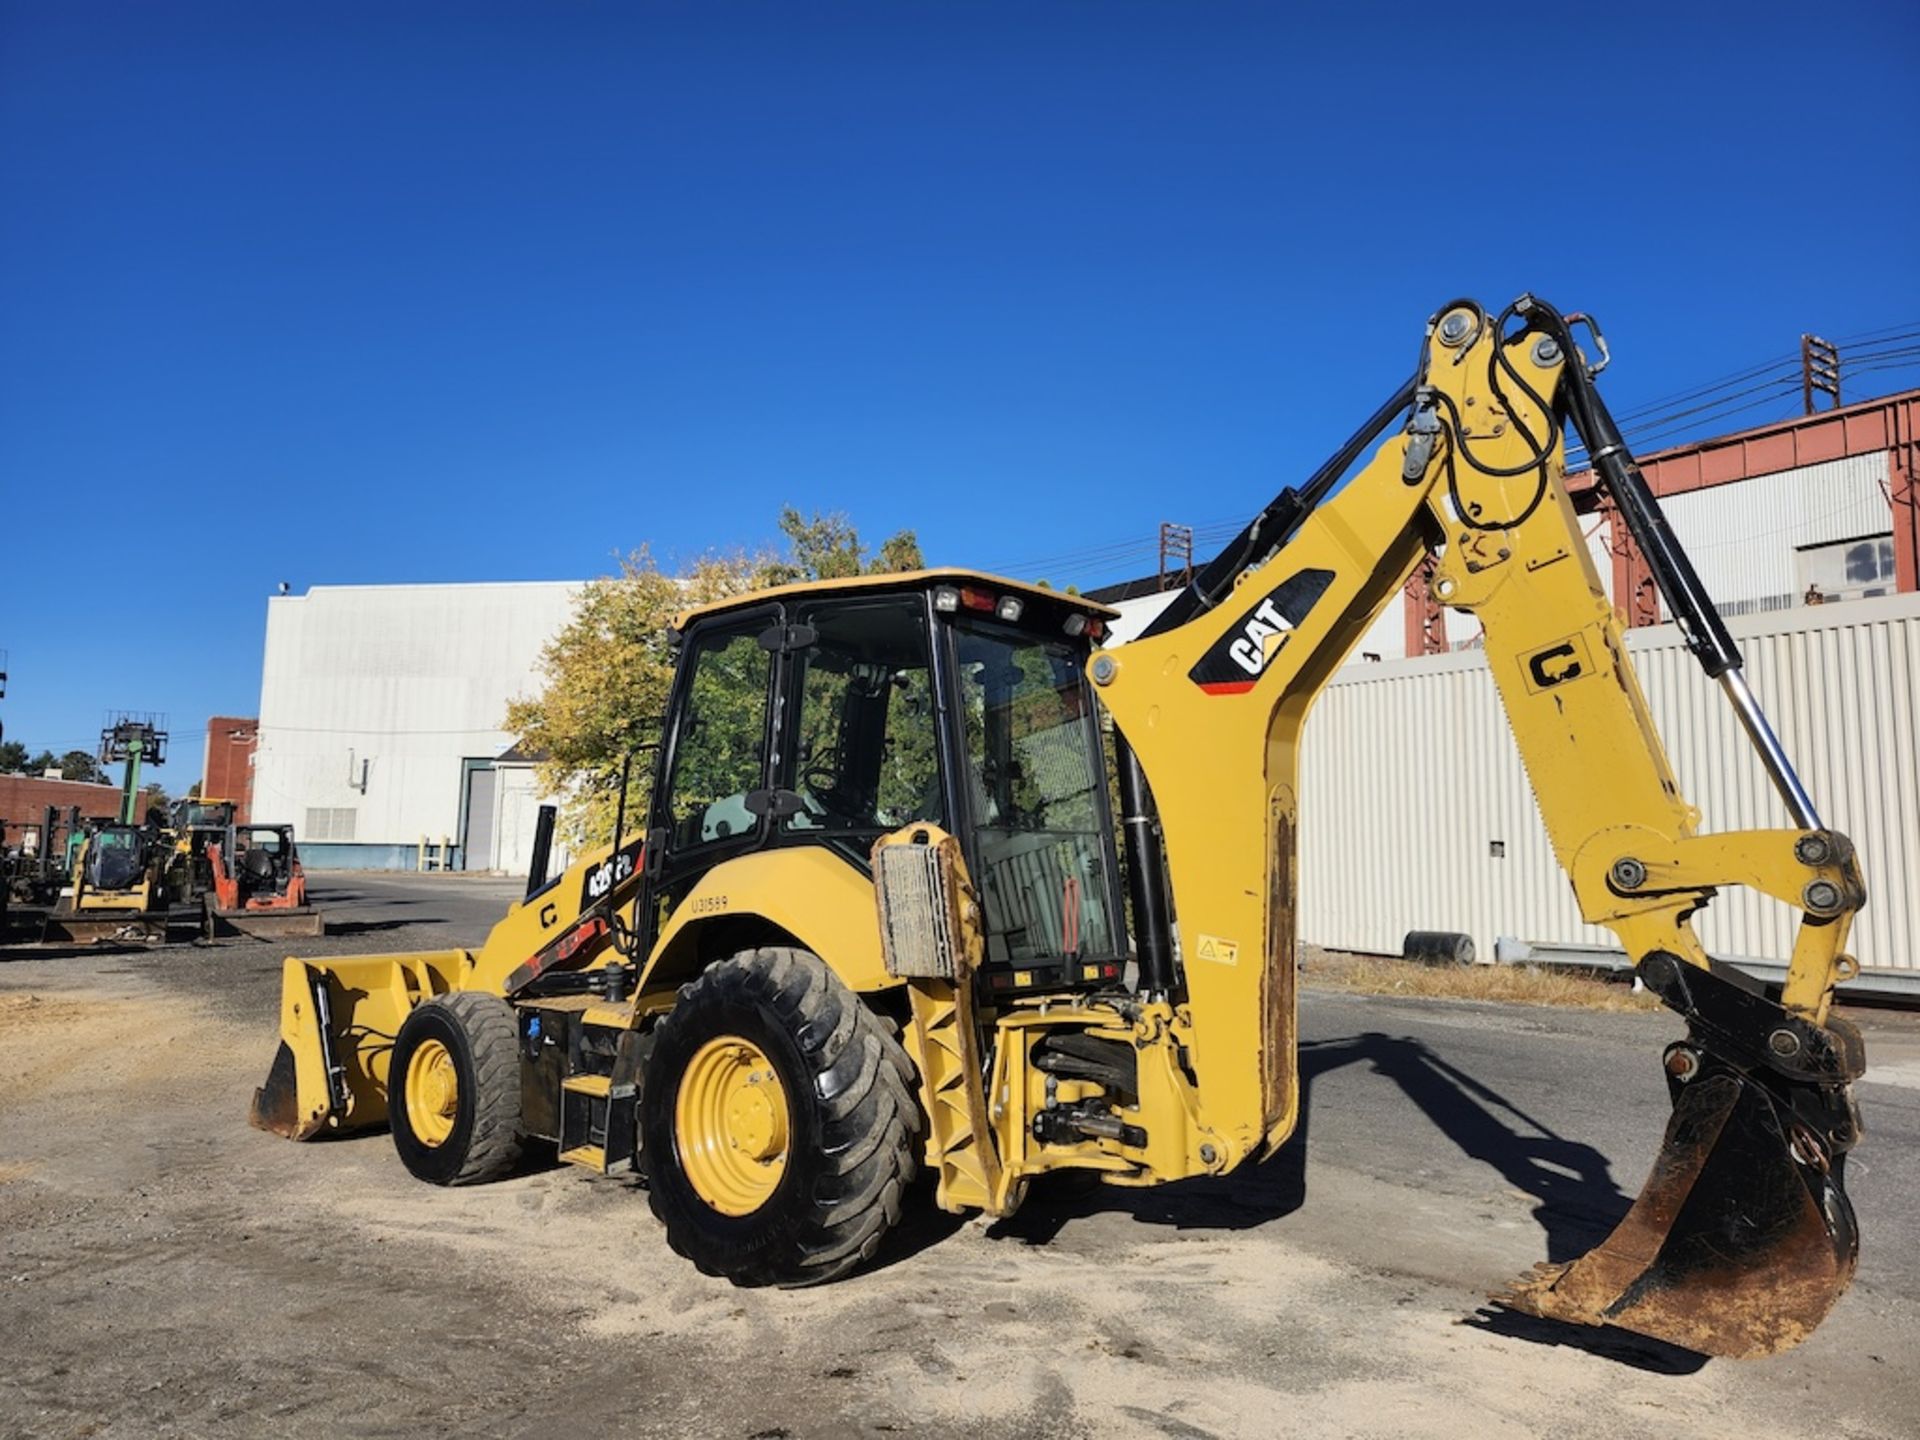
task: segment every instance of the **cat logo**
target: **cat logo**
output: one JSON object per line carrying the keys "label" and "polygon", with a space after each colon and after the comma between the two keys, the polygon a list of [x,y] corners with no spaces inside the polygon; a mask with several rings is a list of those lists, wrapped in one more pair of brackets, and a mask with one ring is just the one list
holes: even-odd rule
{"label": "cat logo", "polygon": [[1333,580],[1333,571],[1309,568],[1289,577],[1241,616],[1237,624],[1215,642],[1188,674],[1208,694],[1225,695],[1249,692]]}
{"label": "cat logo", "polygon": [[1258,677],[1271,655],[1277,653],[1284,641],[1281,637],[1293,628],[1292,623],[1276,609],[1272,600],[1263,600],[1242,627],[1242,635],[1229,646],[1230,658],[1250,675]]}
{"label": "cat logo", "polygon": [[1575,634],[1533,652],[1522,659],[1522,666],[1529,692],[1538,694],[1562,684],[1595,673],[1583,636]]}

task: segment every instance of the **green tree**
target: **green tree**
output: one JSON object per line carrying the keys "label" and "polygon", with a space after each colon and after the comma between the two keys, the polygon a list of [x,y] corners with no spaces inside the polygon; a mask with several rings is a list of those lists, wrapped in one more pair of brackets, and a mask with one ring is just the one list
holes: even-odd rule
{"label": "green tree", "polygon": [[789,546],[786,556],[768,558],[760,577],[766,585],[847,578],[864,574],[895,573],[922,568],[925,563],[914,531],[902,530],[885,540],[871,557],[852,523],[843,512],[815,512],[806,516],[791,506],[783,508],[777,523]]}
{"label": "green tree", "polygon": [[49,750],[44,749],[27,762],[26,767],[27,772],[37,777],[49,770],[57,770],[61,768],[61,760]]}
{"label": "green tree", "polygon": [[[871,557],[848,518],[838,513],[805,517],[789,506],[778,519],[787,550],[711,552],[670,575],[644,547],[623,559],[619,573],[587,583],[576,603],[574,616],[541,655],[542,693],[510,704],[505,723],[526,749],[540,756],[541,779],[547,792],[560,797],[568,829],[577,845],[603,843],[611,836],[619,798],[621,769],[628,756],[656,741],[674,671],[668,626],[681,610],[772,585],[916,568],[923,564],[917,539],[906,530],[887,539]],[[630,827],[645,813],[651,777],[650,754],[635,757],[627,798]]]}
{"label": "green tree", "polygon": [[64,778],[70,781],[99,782],[104,778],[96,758],[88,752],[76,749],[68,752],[57,762]]}
{"label": "green tree", "polygon": [[171,821],[172,801],[163,785],[153,782],[142,787],[135,810],[136,820],[143,823],[151,816],[157,814],[162,825]]}
{"label": "green tree", "polygon": [[28,762],[28,751],[23,743],[16,741],[8,741],[0,744],[0,773],[14,773],[23,770]]}

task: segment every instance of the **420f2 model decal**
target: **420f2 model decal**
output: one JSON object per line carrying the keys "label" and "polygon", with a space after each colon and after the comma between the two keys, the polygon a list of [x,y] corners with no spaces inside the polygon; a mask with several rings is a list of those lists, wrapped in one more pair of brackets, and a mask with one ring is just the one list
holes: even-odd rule
{"label": "420f2 model decal", "polygon": [[1317,603],[1335,577],[1333,571],[1307,568],[1288,577],[1245,613],[1191,668],[1188,676],[1209,694],[1238,694],[1250,690],[1288,640],[1291,632]]}

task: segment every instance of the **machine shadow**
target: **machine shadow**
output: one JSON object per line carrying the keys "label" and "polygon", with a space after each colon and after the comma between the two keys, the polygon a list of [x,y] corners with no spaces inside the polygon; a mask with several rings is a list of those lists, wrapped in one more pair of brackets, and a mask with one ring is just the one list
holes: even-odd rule
{"label": "machine shadow", "polygon": [[1293,1213],[1306,1199],[1313,1113],[1312,1092],[1316,1078],[1347,1065],[1364,1062],[1391,1080],[1466,1155],[1491,1167],[1510,1185],[1536,1199],[1535,1217],[1546,1234],[1548,1260],[1573,1259],[1607,1236],[1632,1202],[1612,1179],[1609,1159],[1588,1145],[1561,1137],[1495,1090],[1448,1063],[1417,1039],[1370,1033],[1300,1046],[1301,1115],[1295,1133],[1272,1159],[1227,1176],[1199,1178],[1171,1186],[1131,1190],[1072,1177],[1080,1183],[1038,1185],[1026,1207],[988,1233],[1032,1244],[1048,1244],[1070,1220],[1098,1213],[1127,1212],[1140,1222],[1181,1228],[1251,1229]]}
{"label": "machine shadow", "polygon": [[1588,1326],[1535,1316],[1490,1303],[1464,1319],[1463,1324],[1473,1329],[1541,1345],[1564,1346],[1651,1373],[1679,1376],[1693,1374],[1703,1368],[1711,1357],[1681,1346],[1611,1326]]}
{"label": "machine shadow", "polygon": [[[1609,1158],[1589,1145],[1564,1138],[1488,1085],[1442,1059],[1418,1039],[1371,1033],[1300,1045],[1301,1116],[1295,1133],[1274,1158],[1231,1175],[1136,1191],[1099,1184],[1093,1177],[1070,1173],[1039,1185],[1019,1212],[989,1229],[989,1237],[1046,1245],[1072,1220],[1102,1213],[1127,1213],[1141,1223],[1228,1230],[1254,1229],[1296,1211],[1306,1201],[1313,1108],[1311,1096],[1315,1079],[1349,1064],[1366,1063],[1390,1079],[1462,1153],[1494,1170],[1512,1187],[1532,1197],[1550,1261],[1573,1260],[1604,1240],[1628,1211],[1633,1200],[1613,1180]],[[1538,1344],[1563,1345],[1650,1372],[1682,1376],[1700,1370],[1708,1356],[1614,1327],[1591,1327],[1538,1318],[1490,1304],[1462,1321],[1471,1327]]]}
{"label": "machine shadow", "polygon": [[363,921],[329,921],[327,928],[328,938],[341,938],[387,931],[411,926],[445,924],[450,923],[441,917],[408,917],[396,919]]}
{"label": "machine shadow", "polygon": [[316,886],[309,880],[308,892],[314,903],[332,905],[355,904],[393,909],[420,905],[424,902],[418,897],[398,897],[369,893],[348,887]]}

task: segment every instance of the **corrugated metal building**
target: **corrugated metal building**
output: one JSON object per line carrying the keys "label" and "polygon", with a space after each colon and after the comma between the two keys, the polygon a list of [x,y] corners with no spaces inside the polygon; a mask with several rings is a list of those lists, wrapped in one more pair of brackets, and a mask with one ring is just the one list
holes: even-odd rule
{"label": "corrugated metal building", "polygon": [[[1550,848],[1483,654],[1466,652],[1344,668],[1315,708],[1304,736],[1301,795],[1301,936],[1332,948],[1396,954],[1410,928],[1470,933],[1482,958],[1492,957],[1498,939],[1612,947],[1611,932],[1585,925]],[[1920,594],[1738,616],[1729,622],[1747,660],[1746,672],[1828,823],[1850,836],[1858,848],[1871,895],[1850,947],[1867,968],[1912,971],[1920,957],[1920,641]],[[1700,810],[1705,832],[1791,824],[1720,689],[1704,677],[1672,625],[1630,631],[1628,646],[1684,795]],[[1785,960],[1792,948],[1792,911],[1748,890],[1724,891],[1695,925],[1714,953]]]}
{"label": "corrugated metal building", "polygon": [[295,824],[303,860],[316,868],[413,868],[423,839],[447,847],[449,868],[523,870],[528,862],[537,792],[529,759],[512,750],[516,737],[502,728],[509,700],[539,691],[536,667],[541,650],[570,618],[580,582],[312,587],[307,594],[270,598],[252,801],[255,819]]}

